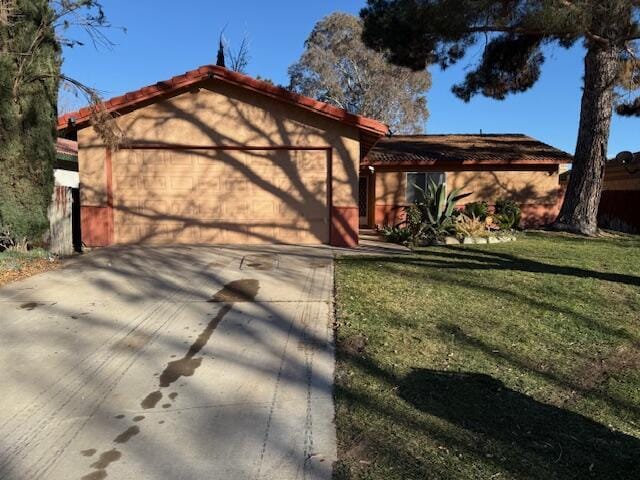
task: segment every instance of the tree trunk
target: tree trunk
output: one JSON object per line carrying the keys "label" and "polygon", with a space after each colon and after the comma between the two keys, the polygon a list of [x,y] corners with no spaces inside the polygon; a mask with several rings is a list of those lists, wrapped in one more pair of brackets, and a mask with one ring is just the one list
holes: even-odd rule
{"label": "tree trunk", "polygon": [[585,69],[584,88],[581,105],[580,123],[574,160],[565,197],[558,217],[553,225],[554,229],[587,235],[595,235],[597,231],[597,214],[601,195],[613,107],[614,88],[618,70],[618,50],[612,46],[603,47],[598,45],[591,45],[585,57]]}

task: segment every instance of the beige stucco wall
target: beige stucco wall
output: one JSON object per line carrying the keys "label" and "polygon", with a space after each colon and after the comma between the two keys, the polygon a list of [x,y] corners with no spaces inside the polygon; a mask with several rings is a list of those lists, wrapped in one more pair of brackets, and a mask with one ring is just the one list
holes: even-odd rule
{"label": "beige stucco wall", "polygon": [[[559,179],[557,170],[551,173],[544,171],[464,171],[446,172],[448,192],[460,187],[464,193],[472,191],[472,195],[464,199],[464,203],[483,200],[491,203],[500,198],[509,198],[524,204],[548,204],[556,202],[559,190]],[[405,205],[406,172],[376,172],[376,205]]]}
{"label": "beige stucco wall", "polygon": [[[357,206],[359,154],[359,135],[356,128],[248,90],[214,81],[208,86],[139,109],[119,117],[116,121],[125,134],[127,142],[154,143],[174,143],[207,146],[291,146],[295,147],[312,146],[332,146],[332,190],[333,206],[352,207]],[[78,133],[81,198],[83,206],[96,206],[106,204],[105,149],[94,130],[89,126]],[[244,163],[245,153],[229,151],[227,155],[229,165]]]}

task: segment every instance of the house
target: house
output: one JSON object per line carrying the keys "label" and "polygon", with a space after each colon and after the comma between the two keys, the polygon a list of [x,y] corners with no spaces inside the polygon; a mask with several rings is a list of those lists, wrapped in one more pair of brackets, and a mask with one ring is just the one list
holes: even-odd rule
{"label": "house", "polygon": [[463,202],[487,201],[491,205],[498,199],[505,198],[518,202],[522,209],[524,226],[529,227],[541,226],[554,220],[559,210],[563,193],[559,180],[559,173],[563,165],[572,162],[571,155],[524,135],[515,134],[485,135],[456,135],[428,135],[396,136],[380,139],[361,162],[359,208],[360,226],[365,227],[378,227],[397,224],[404,220],[404,208],[416,199],[419,192],[414,185],[424,188],[430,180],[439,183],[446,183],[448,192],[459,188],[465,193],[472,193]]}
{"label": "house", "polygon": [[54,182],[56,186],[63,186],[76,189],[79,188],[78,157],[78,147],[75,141],[63,138],[57,138],[55,147],[56,153],[56,160],[54,164]]}
{"label": "house", "polygon": [[81,212],[83,243],[88,246],[137,243],[234,244],[272,243],[323,244],[354,247],[358,242],[358,187],[360,162],[379,138],[389,133],[387,127],[380,122],[350,114],[343,110],[218,66],[206,66],[110,100],[103,105],[124,135],[124,140],[117,150],[108,149],[91,126],[92,109],[86,108],[59,118],[59,135],[77,139],[81,192]]}
{"label": "house", "polygon": [[[603,189],[598,211],[598,227],[630,233],[640,233],[640,211],[637,207],[640,203],[640,152],[636,152],[633,156],[637,159],[630,164],[624,164],[621,160],[615,159],[608,160],[605,165],[605,172],[603,180]],[[561,184],[566,188],[571,171],[561,174]]]}
{"label": "house", "polygon": [[417,196],[414,184],[424,186],[429,178],[472,193],[467,201],[509,198],[521,203],[526,226],[540,225],[554,219],[562,192],[557,178],[561,165],[571,162],[570,155],[523,135],[435,135],[386,137],[388,129],[384,124],[217,66],[205,66],[109,100],[102,105],[124,137],[118,149],[108,148],[92,126],[92,110],[88,107],[59,118],[58,134],[78,141],[82,244],[91,247],[131,243],[240,244],[271,243],[317,244],[352,247],[358,244],[359,228],[394,224],[403,220],[404,208]]}

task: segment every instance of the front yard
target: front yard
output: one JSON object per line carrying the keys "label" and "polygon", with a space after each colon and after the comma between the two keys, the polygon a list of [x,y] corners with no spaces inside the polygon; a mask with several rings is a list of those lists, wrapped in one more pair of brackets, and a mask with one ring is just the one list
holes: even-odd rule
{"label": "front yard", "polygon": [[464,247],[429,247],[403,257],[352,257],[339,260],[336,267],[338,364],[336,375],[337,419],[340,457],[335,476],[339,479],[623,479],[640,478],[640,238],[626,237],[591,240],[553,234],[531,234],[515,243]]}

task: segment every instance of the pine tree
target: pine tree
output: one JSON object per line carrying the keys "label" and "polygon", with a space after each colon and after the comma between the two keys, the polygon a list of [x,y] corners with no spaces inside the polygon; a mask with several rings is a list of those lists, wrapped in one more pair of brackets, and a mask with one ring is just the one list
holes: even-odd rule
{"label": "pine tree", "polygon": [[476,93],[501,100],[511,93],[524,91],[532,87],[540,76],[545,59],[543,47],[552,43],[568,48],[580,41],[585,45],[585,72],[578,137],[573,167],[561,212],[555,224],[556,228],[589,235],[597,233],[597,211],[600,200],[613,108],[616,103],[618,113],[631,115],[640,113],[640,99],[634,99],[632,92],[618,97],[620,86],[636,88],[640,85],[636,55],[640,38],[640,2],[636,0],[368,0],[368,5],[361,13],[365,23],[363,38],[370,47],[387,53],[393,62],[419,70],[430,64],[437,64],[444,68],[461,60],[469,48],[484,43],[484,52],[475,69],[469,72],[462,83],[453,87],[453,92],[467,102]]}

